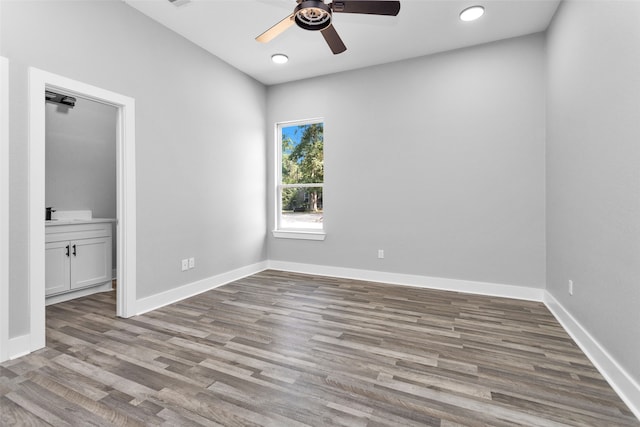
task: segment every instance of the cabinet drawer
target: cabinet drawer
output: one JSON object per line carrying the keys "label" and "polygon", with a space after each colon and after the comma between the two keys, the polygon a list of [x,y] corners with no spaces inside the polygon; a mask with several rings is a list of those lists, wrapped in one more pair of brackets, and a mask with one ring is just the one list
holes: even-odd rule
{"label": "cabinet drawer", "polygon": [[69,240],[73,240],[89,238],[107,237],[111,237],[112,223],[106,222],[108,223],[94,223],[72,224],[49,226],[45,228],[45,243]]}

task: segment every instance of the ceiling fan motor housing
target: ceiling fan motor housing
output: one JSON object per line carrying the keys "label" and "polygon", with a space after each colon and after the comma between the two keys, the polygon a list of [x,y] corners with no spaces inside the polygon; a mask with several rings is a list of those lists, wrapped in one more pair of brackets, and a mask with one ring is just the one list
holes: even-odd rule
{"label": "ceiling fan motor housing", "polygon": [[304,0],[299,3],[294,12],[296,24],[302,29],[315,31],[322,30],[331,25],[332,12],[330,7],[322,1],[310,0]]}

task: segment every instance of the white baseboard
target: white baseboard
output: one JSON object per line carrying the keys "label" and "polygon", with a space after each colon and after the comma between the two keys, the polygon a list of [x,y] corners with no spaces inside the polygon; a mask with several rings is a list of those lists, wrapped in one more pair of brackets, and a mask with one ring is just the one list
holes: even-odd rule
{"label": "white baseboard", "polygon": [[71,292],[50,296],[45,299],[45,306],[59,303],[71,300],[77,298],[90,295],[97,293],[113,291],[111,282],[109,282],[101,285],[88,288],[81,289]]}
{"label": "white baseboard", "polygon": [[31,341],[29,334],[28,334],[8,339],[8,353],[9,359],[15,359],[30,353],[31,351],[30,341]]}
{"label": "white baseboard", "polygon": [[267,268],[267,262],[263,261],[258,263],[243,267],[181,286],[177,288],[137,300],[135,312],[137,315],[145,313],[190,297],[240,279],[257,273]]}
{"label": "white baseboard", "polygon": [[638,419],[640,419],[640,386],[617,362],[591,335],[570,313],[567,309],[563,306],[547,291],[544,292],[544,303],[562,326],[621,398]]}
{"label": "white baseboard", "polygon": [[502,284],[434,277],[385,272],[338,267],[270,260],[267,265],[270,269],[300,273],[367,281],[423,288],[452,291],[533,301],[543,301],[544,289]]}

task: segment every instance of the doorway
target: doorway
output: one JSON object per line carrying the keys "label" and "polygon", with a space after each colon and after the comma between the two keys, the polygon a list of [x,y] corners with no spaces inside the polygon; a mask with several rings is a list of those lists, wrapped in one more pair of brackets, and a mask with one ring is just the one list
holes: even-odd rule
{"label": "doorway", "polygon": [[116,210],[117,280],[118,286],[116,315],[120,317],[130,317],[136,314],[136,223],[135,146],[135,102],[132,98],[58,75],[34,68],[29,68],[29,256],[30,332],[30,351],[34,351],[45,346],[45,227],[43,216],[45,211],[45,104],[44,95],[47,90],[90,100],[115,107],[117,111],[116,152]]}
{"label": "doorway", "polygon": [[[116,150],[117,108],[111,105],[65,94],[47,91],[45,95],[46,124],[45,159],[45,204],[47,211],[45,250],[45,293],[47,306],[99,292],[111,290],[116,271],[116,244],[115,240],[116,196]],[[65,244],[83,247],[82,251],[65,251]],[[74,243],[66,242],[73,235]],[[85,239],[76,241],[80,236]]]}

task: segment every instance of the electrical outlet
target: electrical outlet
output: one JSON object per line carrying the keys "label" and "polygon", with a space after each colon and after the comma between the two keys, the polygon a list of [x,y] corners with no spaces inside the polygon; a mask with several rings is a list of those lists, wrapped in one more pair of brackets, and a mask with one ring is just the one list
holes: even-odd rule
{"label": "electrical outlet", "polygon": [[572,280],[568,280],[568,291],[569,295],[573,295],[574,288],[574,284]]}
{"label": "electrical outlet", "polygon": [[384,251],[383,249],[379,249],[378,252],[378,259],[384,259]]}
{"label": "electrical outlet", "polygon": [[188,259],[188,265],[189,269],[194,268],[195,266],[195,259],[196,258],[192,257]]}
{"label": "electrical outlet", "polygon": [[188,270],[189,268],[189,263],[188,259],[183,259],[181,262],[181,270],[184,271]]}

